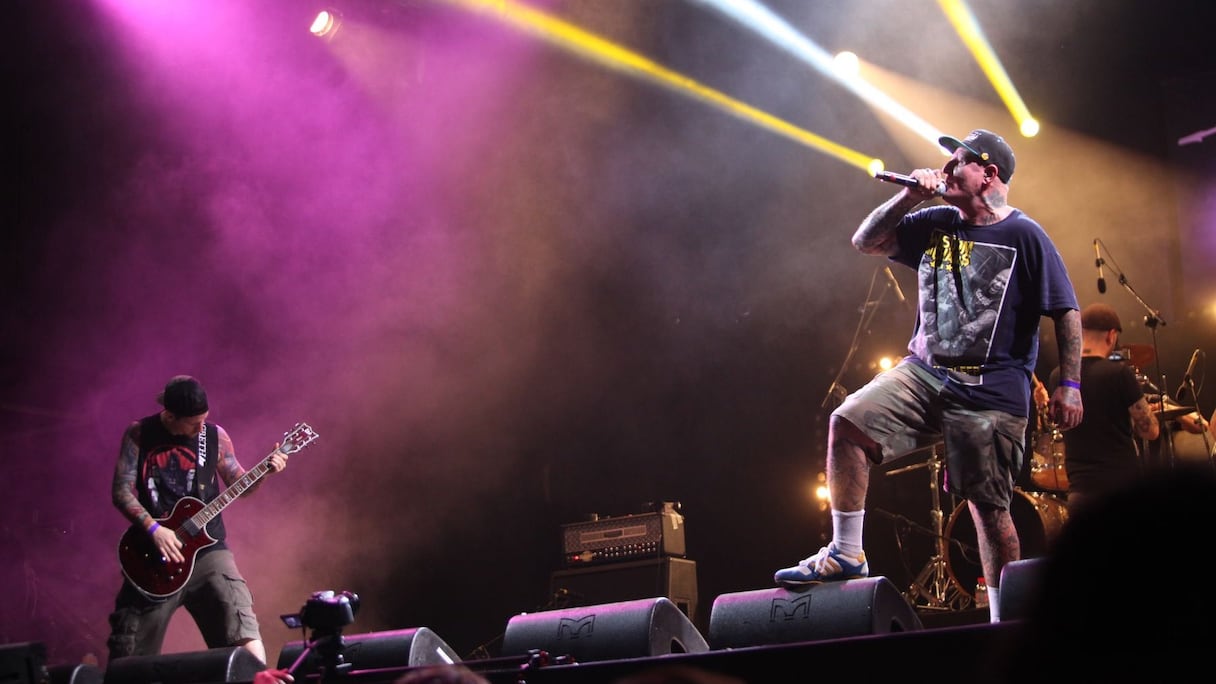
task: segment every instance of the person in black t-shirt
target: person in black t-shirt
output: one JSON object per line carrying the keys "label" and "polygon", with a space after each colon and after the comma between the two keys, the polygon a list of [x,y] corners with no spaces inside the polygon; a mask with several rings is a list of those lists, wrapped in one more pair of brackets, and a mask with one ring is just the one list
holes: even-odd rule
{"label": "person in black t-shirt", "polygon": [[[1079,425],[1063,433],[1070,514],[1093,499],[1124,485],[1142,475],[1146,467],[1136,439],[1151,440],[1158,438],[1160,426],[1153,409],[1147,401],[1133,365],[1108,358],[1117,347],[1122,330],[1118,313],[1109,305],[1094,303],[1082,309],[1082,346],[1081,391],[1086,413]],[[1055,386],[1059,381],[1059,368],[1052,372],[1048,385]]]}

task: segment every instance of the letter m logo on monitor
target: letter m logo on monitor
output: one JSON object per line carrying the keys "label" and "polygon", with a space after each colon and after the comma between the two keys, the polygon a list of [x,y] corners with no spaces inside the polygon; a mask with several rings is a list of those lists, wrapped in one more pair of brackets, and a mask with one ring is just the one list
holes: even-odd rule
{"label": "letter m logo on monitor", "polygon": [[560,618],[558,626],[558,640],[569,639],[576,639],[591,636],[594,630],[595,614],[577,619],[569,618]]}
{"label": "letter m logo on monitor", "polygon": [[798,619],[803,620],[809,618],[812,594],[808,593],[793,600],[778,597],[773,599],[770,612],[770,622],[786,622]]}

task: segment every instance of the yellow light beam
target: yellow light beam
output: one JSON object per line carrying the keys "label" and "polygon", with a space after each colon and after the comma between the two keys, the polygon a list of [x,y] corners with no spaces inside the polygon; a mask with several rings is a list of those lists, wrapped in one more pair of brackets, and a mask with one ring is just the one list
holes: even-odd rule
{"label": "yellow light beam", "polygon": [[1039,125],[1027,108],[998,58],[993,51],[981,28],[964,0],[938,0],[940,6],[960,37],[973,55],[981,69],[989,79],[997,93],[1009,110],[1024,136],[1030,137],[1038,133]]}
{"label": "yellow light beam", "polygon": [[512,26],[599,63],[690,95],[740,118],[751,122],[873,174],[883,169],[881,161],[824,138],[740,101],[659,64],[643,56],[561,20],[511,0],[443,0],[451,4],[492,16]]}

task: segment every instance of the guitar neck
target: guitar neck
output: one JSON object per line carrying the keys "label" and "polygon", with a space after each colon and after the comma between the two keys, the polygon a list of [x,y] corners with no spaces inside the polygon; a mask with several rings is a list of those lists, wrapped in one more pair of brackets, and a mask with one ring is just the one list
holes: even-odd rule
{"label": "guitar neck", "polygon": [[229,485],[214,499],[189,519],[194,529],[201,530],[225,508],[248,491],[264,476],[271,471],[270,458],[279,452],[277,448],[269,454],[256,465],[234,482]]}

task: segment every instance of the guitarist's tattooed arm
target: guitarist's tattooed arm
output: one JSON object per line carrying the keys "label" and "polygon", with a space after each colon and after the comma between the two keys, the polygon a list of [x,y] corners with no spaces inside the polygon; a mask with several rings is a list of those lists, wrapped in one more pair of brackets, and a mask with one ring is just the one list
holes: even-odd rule
{"label": "guitarist's tattooed arm", "polygon": [[143,528],[150,536],[154,546],[161,556],[173,562],[179,563],[185,560],[181,551],[183,544],[172,529],[160,525],[138,500],[137,488],[139,444],[141,431],[140,421],[134,421],[125,431],[120,448],[120,453],[115,468],[112,485],[112,501],[119,511],[135,525]]}
{"label": "guitarist's tattooed arm", "polygon": [[138,452],[138,444],[140,432],[140,421],[135,421],[126,429],[121,443],[119,456],[115,468],[112,485],[112,501],[115,507],[134,524],[139,524],[146,528],[152,525],[153,519],[151,515],[138,501],[136,487]]}

